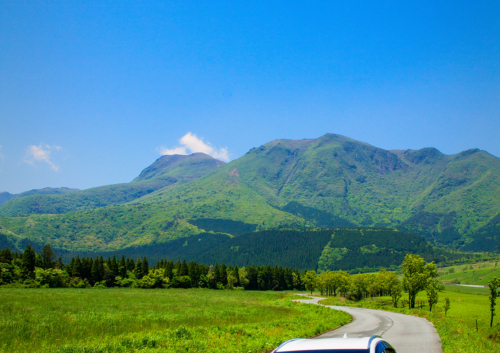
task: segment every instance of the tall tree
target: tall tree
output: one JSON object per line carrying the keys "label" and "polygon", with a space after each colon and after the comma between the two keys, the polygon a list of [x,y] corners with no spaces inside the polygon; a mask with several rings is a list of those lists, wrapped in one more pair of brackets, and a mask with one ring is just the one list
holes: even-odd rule
{"label": "tall tree", "polygon": [[83,268],[81,260],[78,255],[75,260],[71,275],[73,277],[81,277]]}
{"label": "tall tree", "polygon": [[25,279],[30,278],[34,278],[35,274],[34,272],[35,268],[36,255],[30,244],[28,244],[23,254],[22,259],[21,273],[23,278]]}
{"label": "tall tree", "polygon": [[149,265],[146,257],[144,257],[142,263],[142,265],[141,278],[148,275],[149,271]]}
{"label": "tall tree", "polygon": [[316,286],[316,276],[317,276],[315,271],[307,271],[304,277],[303,278],[303,282],[306,289],[306,290],[311,292],[311,296]]}
{"label": "tall tree", "polygon": [[5,248],[7,249],[3,249],[0,253],[0,262],[7,263],[11,263],[13,259],[12,250],[11,252],[10,248]]}
{"label": "tall tree", "polygon": [[180,268],[180,272],[178,274],[179,278],[181,276],[188,276],[189,272],[189,270],[185,259],[184,259],[181,264]]}
{"label": "tall tree", "polygon": [[498,293],[497,289],[499,285],[499,280],[495,277],[488,283],[490,291],[490,297],[489,295],[490,305],[490,310],[491,316],[490,323],[490,327],[492,327],[493,323],[494,316],[496,315],[495,312],[496,300],[498,296]]}
{"label": "tall tree", "polygon": [[409,308],[411,309],[415,307],[415,299],[418,293],[423,290],[426,289],[432,279],[438,275],[434,262],[426,263],[424,259],[418,255],[407,254],[402,264],[403,270],[403,289],[408,292],[409,300]]}
{"label": "tall tree", "polygon": [[450,308],[450,300],[447,296],[445,299],[444,311],[445,309],[445,317],[447,314],[447,312]]}
{"label": "tall tree", "polygon": [[428,301],[429,305],[429,310],[432,311],[432,308],[434,304],[437,304],[438,300],[438,294],[437,283],[434,281],[432,281],[428,286],[426,290],[427,294]]}
{"label": "tall tree", "polygon": [[120,277],[125,278],[127,275],[127,266],[126,261],[124,255],[122,255],[122,256],[118,263],[118,272]]}
{"label": "tall tree", "polygon": [[169,278],[169,280],[172,280],[173,278],[173,271],[174,265],[172,261],[167,261],[165,264],[165,277]]}
{"label": "tall tree", "polygon": [[100,277],[99,264],[99,260],[97,257],[94,262],[93,260],[91,271],[91,278],[90,282],[92,286],[93,285],[97,282],[99,282],[103,279]]}
{"label": "tall tree", "polygon": [[46,244],[43,249],[41,254],[42,260],[42,266],[44,269],[53,268],[55,264],[56,256],[50,245],[51,244]]}
{"label": "tall tree", "polygon": [[227,287],[228,282],[227,273],[227,267],[224,263],[220,266],[219,270],[220,272],[219,277],[223,286],[226,287]]}
{"label": "tall tree", "polygon": [[134,270],[133,271],[136,277],[136,278],[141,279],[142,277],[142,262],[140,257],[138,257],[137,261],[136,261]]}

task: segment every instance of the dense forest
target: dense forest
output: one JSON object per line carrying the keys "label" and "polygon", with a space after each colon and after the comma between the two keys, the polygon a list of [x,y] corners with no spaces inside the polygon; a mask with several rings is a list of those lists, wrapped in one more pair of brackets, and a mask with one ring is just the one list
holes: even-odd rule
{"label": "dense forest", "polygon": [[[107,252],[101,251],[97,252],[71,251],[54,248],[65,263],[70,262],[72,257],[115,257],[119,258],[123,255],[130,258],[147,257],[151,264],[155,264],[164,258],[174,261],[186,260],[201,263],[228,263],[241,267],[253,265],[258,266],[276,265],[301,270],[311,269],[320,272],[331,270],[343,270],[352,273],[377,271],[381,268],[396,269],[406,254],[418,254],[428,261],[433,261],[442,265],[477,259],[479,254],[461,252],[431,245],[421,236],[389,229],[369,228],[346,228],[318,229],[307,228],[305,229],[277,229],[258,231],[232,236],[228,232],[222,233],[206,232],[164,243],[156,242],[145,245],[128,247],[120,250]],[[219,227],[236,234],[247,228],[247,224],[223,220],[207,222],[208,227]],[[17,249],[23,249],[29,244],[36,252],[41,252],[45,245],[22,238],[17,245]],[[0,229],[0,248],[16,249],[6,235]]]}
{"label": "dense forest", "polygon": [[320,271],[345,269],[366,272],[370,269],[386,268],[395,269],[400,265],[406,254],[418,254],[428,261],[432,261],[439,263],[448,260],[463,258],[463,253],[452,253],[443,249],[431,245],[421,236],[389,229],[364,228],[358,229],[340,228],[332,230],[332,239],[325,247],[321,255],[318,266]]}
{"label": "dense forest", "polygon": [[57,258],[50,245],[46,245],[38,255],[29,244],[23,253],[13,252],[8,248],[0,251],[0,286],[9,287],[46,287],[51,288],[62,287],[83,288],[94,287],[98,288],[115,287],[162,288],[198,288],[219,289],[280,290],[304,289],[301,278],[304,274],[295,269],[279,266],[248,266],[243,268],[228,266],[223,263],[209,266],[192,261],[188,263],[184,260],[175,262],[171,260],[160,259],[154,266],[150,266],[146,257],[134,259],[123,255],[118,260],[115,256],[105,259],[101,257],[81,257],[72,258],[70,264],[64,264],[61,257]]}
{"label": "dense forest", "polygon": [[455,251],[431,245],[421,236],[389,229],[369,228],[357,228],[309,229],[276,229],[252,232],[233,237],[216,233],[203,233],[165,243],[157,243],[150,245],[126,248],[119,252],[104,253],[105,256],[118,256],[122,254],[135,258],[146,255],[154,262],[163,257],[176,261],[186,259],[204,263],[226,262],[240,266],[268,264],[296,268],[300,270],[311,269],[321,272],[329,270],[343,270],[352,273],[377,271],[381,268],[396,269],[401,263],[406,254],[420,254],[425,260],[443,264],[464,261],[477,257],[477,254]]}

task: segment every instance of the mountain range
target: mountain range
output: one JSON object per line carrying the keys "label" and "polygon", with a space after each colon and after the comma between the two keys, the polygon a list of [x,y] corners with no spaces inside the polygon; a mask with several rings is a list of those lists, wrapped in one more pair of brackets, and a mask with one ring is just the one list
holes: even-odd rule
{"label": "mountain range", "polygon": [[19,246],[27,241],[50,244],[55,248],[71,251],[115,251],[144,246],[167,246],[169,242],[202,234],[221,234],[229,238],[244,236],[256,231],[284,228],[388,228],[423,236],[428,242],[457,249],[479,251],[499,251],[500,247],[498,236],[500,228],[500,159],[478,149],[467,150],[453,155],[446,155],[433,148],[417,150],[386,150],[339,135],[328,134],[316,139],[294,140],[276,140],[251,150],[243,156],[227,164],[204,154],[162,156],[131,182],[55,195],[28,195],[9,200],[0,207],[0,234],[6,242]]}

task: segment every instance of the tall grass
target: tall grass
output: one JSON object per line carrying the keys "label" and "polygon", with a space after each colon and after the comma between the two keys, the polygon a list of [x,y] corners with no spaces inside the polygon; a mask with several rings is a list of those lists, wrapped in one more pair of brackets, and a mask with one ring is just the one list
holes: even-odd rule
{"label": "tall grass", "polygon": [[94,352],[99,345],[99,352],[126,352],[156,350],[161,348],[167,351],[184,351],[201,350],[209,352],[238,351],[265,351],[277,345],[284,340],[298,336],[311,336],[337,327],[350,321],[347,315],[323,308],[315,309],[310,306],[294,304],[285,294],[270,292],[190,290],[93,289],[41,289],[37,290],[15,289],[1,289],[0,294],[0,352]]}

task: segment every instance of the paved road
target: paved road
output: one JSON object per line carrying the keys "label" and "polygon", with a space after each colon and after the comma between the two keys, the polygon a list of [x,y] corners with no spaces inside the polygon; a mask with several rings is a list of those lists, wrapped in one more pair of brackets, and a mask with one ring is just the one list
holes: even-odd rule
{"label": "paved road", "polygon": [[[378,310],[339,306],[326,306],[333,309],[345,311],[354,317],[352,322],[333,331],[330,331],[316,338],[341,337],[347,332],[348,337],[361,337],[375,335],[380,335],[393,345],[398,353],[443,353],[441,346],[441,340],[433,325],[425,319],[408,315],[401,314]],[[318,302],[324,298],[316,298],[307,300],[296,300],[301,302],[319,305]]]}

